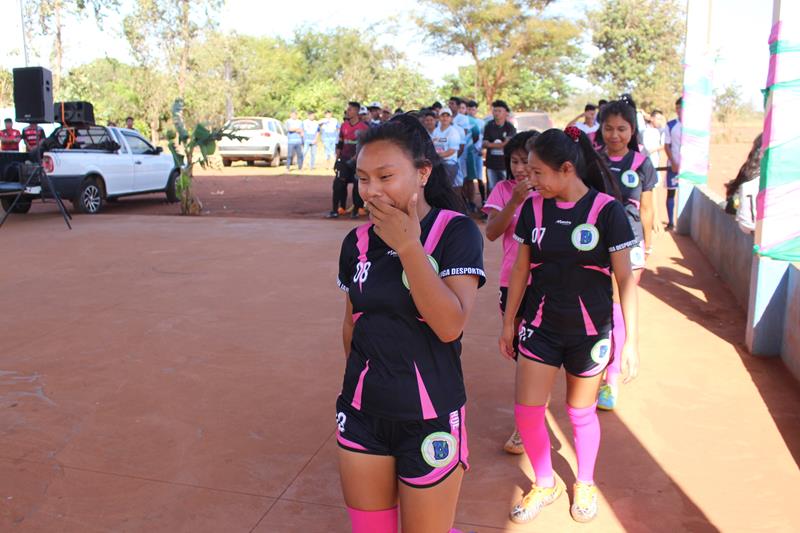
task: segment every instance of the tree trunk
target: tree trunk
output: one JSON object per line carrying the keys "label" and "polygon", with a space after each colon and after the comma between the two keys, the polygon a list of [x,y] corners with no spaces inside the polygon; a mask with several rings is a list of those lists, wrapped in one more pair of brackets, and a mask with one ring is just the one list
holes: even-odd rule
{"label": "tree trunk", "polygon": [[62,32],[62,23],[61,18],[62,4],[62,0],[55,0],[53,4],[53,12],[55,20],[54,26],[55,31],[53,49],[53,70],[52,83],[53,81],[52,92],[54,98],[61,98],[59,93],[62,70],[63,51]]}
{"label": "tree trunk", "polygon": [[181,33],[182,47],[180,59],[180,63],[178,77],[178,86],[180,99],[185,97],[185,88],[188,66],[189,49],[190,45],[191,35],[190,6],[189,0],[181,0]]}

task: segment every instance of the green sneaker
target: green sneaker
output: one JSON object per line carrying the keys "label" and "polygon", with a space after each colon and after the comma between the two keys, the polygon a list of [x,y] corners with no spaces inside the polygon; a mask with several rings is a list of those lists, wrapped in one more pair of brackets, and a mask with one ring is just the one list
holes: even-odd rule
{"label": "green sneaker", "polygon": [[602,410],[611,411],[616,407],[617,399],[617,391],[611,385],[603,384],[600,388],[598,398],[597,407]]}

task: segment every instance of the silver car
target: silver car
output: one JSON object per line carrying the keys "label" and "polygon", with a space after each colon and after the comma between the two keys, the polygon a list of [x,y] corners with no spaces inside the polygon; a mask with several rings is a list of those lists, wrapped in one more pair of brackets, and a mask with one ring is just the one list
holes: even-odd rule
{"label": "silver car", "polygon": [[285,161],[288,154],[288,142],[286,133],[282,123],[274,118],[266,117],[242,117],[231,120],[225,127],[244,139],[234,139],[224,138],[218,143],[217,150],[223,161],[224,166],[228,167],[235,161],[246,161],[249,166],[254,165],[255,161],[262,160],[274,167],[279,166],[281,162]]}

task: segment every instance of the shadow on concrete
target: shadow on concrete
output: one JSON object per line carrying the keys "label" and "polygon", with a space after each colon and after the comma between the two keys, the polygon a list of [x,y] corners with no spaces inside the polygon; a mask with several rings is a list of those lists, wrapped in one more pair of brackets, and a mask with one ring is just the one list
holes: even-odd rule
{"label": "shadow on concrete", "polygon": [[[746,315],[728,289],[716,275],[713,268],[688,236],[673,235],[674,240],[683,258],[673,258],[674,263],[690,271],[691,275],[671,268],[660,267],[653,273],[648,272],[643,276],[640,287],[670,306],[684,316],[733,346],[740,357],[744,367],[751,377],[796,464],[800,465],[800,414],[797,410],[800,405],[800,387],[779,357],[753,357],[745,346]],[[688,289],[702,291],[706,302],[696,296]]]}

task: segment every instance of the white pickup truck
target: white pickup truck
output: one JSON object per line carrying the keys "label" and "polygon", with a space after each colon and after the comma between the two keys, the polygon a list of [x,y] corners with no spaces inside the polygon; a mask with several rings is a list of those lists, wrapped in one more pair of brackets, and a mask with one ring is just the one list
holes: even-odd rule
{"label": "white pickup truck", "polygon": [[[82,213],[93,214],[100,212],[105,201],[125,196],[147,193],[165,193],[168,201],[178,202],[175,183],[179,173],[171,155],[162,153],[162,149],[151,145],[141,134],[131,129],[96,126],[83,126],[72,128],[59,128],[48,138],[42,156],[42,166],[54,187],[63,198],[70,200],[75,208]],[[41,191],[46,197],[49,191]]]}

